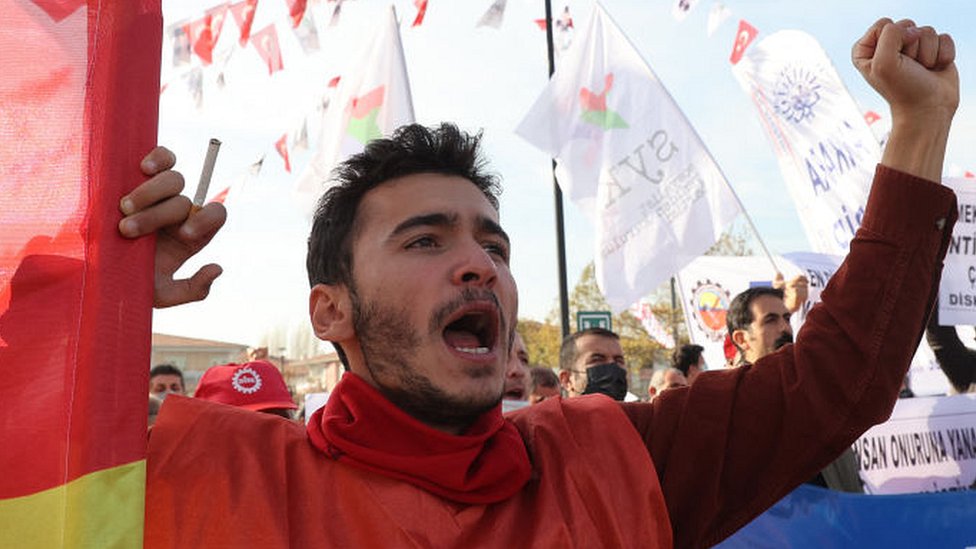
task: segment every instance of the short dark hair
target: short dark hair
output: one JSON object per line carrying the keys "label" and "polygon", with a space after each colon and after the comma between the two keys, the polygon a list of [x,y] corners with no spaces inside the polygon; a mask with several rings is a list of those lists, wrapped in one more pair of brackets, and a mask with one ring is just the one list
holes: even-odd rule
{"label": "short dark hair", "polygon": [[[769,286],[756,286],[748,289],[740,293],[734,297],[728,309],[726,317],[727,330],[730,338],[735,330],[742,329],[748,329],[749,325],[755,320],[751,310],[751,303],[760,296],[773,296],[783,300],[784,294],[782,289],[773,288]],[[732,339],[733,344],[739,351],[743,350]]]}
{"label": "short dark hair", "polygon": [[536,366],[529,369],[529,374],[530,383],[526,392],[531,393],[536,387],[559,388],[559,380],[557,375],[548,367]]}
{"label": "short dark hair", "polygon": [[334,170],[331,177],[332,186],[325,192],[318,202],[309,239],[306,266],[311,287],[320,283],[350,285],[352,281],[352,236],[356,229],[356,215],[363,197],[371,190],[392,179],[420,173],[431,173],[460,176],[470,181],[481,191],[497,212],[500,187],[497,176],[487,171],[487,163],[480,151],[481,132],[471,135],[448,123],[442,123],[439,127],[427,128],[418,124],[405,125],[397,129],[391,138],[377,139],[368,143],[363,152],[350,157]]}
{"label": "short dark hair", "polygon": [[685,344],[674,350],[672,357],[672,367],[682,372],[686,377],[691,366],[696,366],[700,360],[704,347],[696,344]]}
{"label": "short dark hair", "polygon": [[151,381],[155,377],[161,375],[175,375],[179,377],[181,385],[185,385],[182,371],[179,368],[172,364],[166,363],[159,364],[151,368],[149,377]]}
{"label": "short dark hair", "polygon": [[619,335],[613,331],[602,328],[589,328],[570,334],[563,339],[560,349],[559,361],[560,369],[569,370],[576,361],[578,354],[576,347],[576,341],[580,338],[587,335],[592,335],[610,338],[617,340],[620,339]]}

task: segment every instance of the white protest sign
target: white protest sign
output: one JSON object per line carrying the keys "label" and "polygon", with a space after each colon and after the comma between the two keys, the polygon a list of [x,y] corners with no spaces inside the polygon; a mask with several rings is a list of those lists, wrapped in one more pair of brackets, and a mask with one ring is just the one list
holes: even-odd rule
{"label": "white protest sign", "polygon": [[[734,257],[702,256],[677,273],[684,310],[691,340],[705,348],[703,352],[709,369],[721,368],[724,363],[723,343],[726,332],[726,312],[733,298],[739,293],[753,286],[771,284],[774,274],[768,260],[764,256]],[[819,302],[821,293],[844,259],[835,255],[806,252],[797,252],[774,258],[787,280],[799,274],[805,275],[809,281],[808,301],[792,316],[791,323],[796,334],[799,330],[813,304]],[[913,359],[909,372],[909,383],[915,394],[921,396],[947,394],[948,383],[924,337]]]}
{"label": "white protest sign", "polygon": [[853,446],[866,492],[873,494],[892,494],[968,490],[976,489],[976,395],[958,395],[949,397],[935,397],[902,399],[898,401],[889,420],[870,429],[856,441]]}
{"label": "white protest sign", "polygon": [[879,144],[821,46],[813,37],[800,31],[788,30],[774,33],[748,49],[740,61],[733,66],[733,72],[743,89],[753,102],[779,162],[780,168],[813,250],[822,253],[846,255],[849,243],[861,221],[875,167],[881,156]]}
{"label": "white protest sign", "polygon": [[959,211],[959,217],[953,231],[945,261],[939,295],[939,323],[945,326],[964,325],[976,325],[976,180],[964,178],[946,178],[942,182],[956,193]]}

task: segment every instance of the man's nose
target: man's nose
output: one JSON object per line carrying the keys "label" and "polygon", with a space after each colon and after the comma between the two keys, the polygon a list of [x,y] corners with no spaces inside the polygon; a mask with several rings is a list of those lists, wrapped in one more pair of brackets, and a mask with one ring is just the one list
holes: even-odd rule
{"label": "man's nose", "polygon": [[460,249],[458,261],[452,273],[452,283],[459,285],[474,285],[492,287],[497,279],[497,266],[493,258],[478,242],[473,241]]}

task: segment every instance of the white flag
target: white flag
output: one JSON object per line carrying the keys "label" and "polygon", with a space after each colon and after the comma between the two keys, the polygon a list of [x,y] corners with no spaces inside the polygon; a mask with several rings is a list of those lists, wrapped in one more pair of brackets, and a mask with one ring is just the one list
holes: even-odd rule
{"label": "white flag", "polygon": [[738,211],[738,203],[713,160],[662,84],[598,4],[582,37],[575,41],[544,91],[515,132],[557,159],[557,178],[563,190],[596,224],[595,266],[598,284],[614,311],[621,312],[711,246]]}
{"label": "white flag", "polygon": [[779,161],[780,167],[813,250],[821,253],[845,255],[863,214],[876,163],[880,160],[881,153],[879,145],[827,56],[814,38],[800,31],[780,31],[752,46],[733,68],[733,72],[754,104]]}
{"label": "white flag", "polygon": [[330,108],[324,111],[318,146],[313,157],[300,177],[297,188],[301,201],[310,209],[325,189],[330,172],[337,164],[349,156],[361,152],[368,141],[390,135],[399,126],[415,122],[405,61],[394,11],[391,6],[388,15],[376,25],[376,32],[363,51],[343,73]]}
{"label": "white flag", "polygon": [[721,24],[729,18],[732,13],[730,9],[721,2],[720,1],[714,3],[709,12],[707,24],[707,35],[711,37]]}

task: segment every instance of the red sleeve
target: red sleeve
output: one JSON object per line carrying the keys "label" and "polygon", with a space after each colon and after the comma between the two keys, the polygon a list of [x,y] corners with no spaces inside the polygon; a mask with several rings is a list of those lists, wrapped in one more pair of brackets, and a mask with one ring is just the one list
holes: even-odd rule
{"label": "red sleeve", "polygon": [[951,229],[957,215],[954,193],[942,186],[879,165],[862,223],[847,257],[822,294],[822,303],[812,309],[794,343],[746,368],[703,373],[691,388],[668,391],[651,404],[630,404],[623,407],[645,441],[661,481],[677,547],[710,546],[726,538],[829,463],[869,427],[888,418],[894,405],[901,383],[920,340],[936,292]]}

